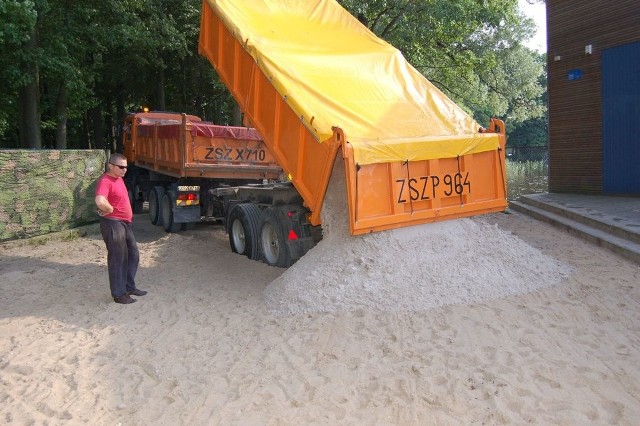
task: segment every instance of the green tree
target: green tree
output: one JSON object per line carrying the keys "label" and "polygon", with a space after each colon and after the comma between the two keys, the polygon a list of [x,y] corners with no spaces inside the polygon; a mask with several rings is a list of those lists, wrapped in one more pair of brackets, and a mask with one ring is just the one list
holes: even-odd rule
{"label": "green tree", "polygon": [[[545,114],[539,117],[530,118],[523,121],[514,123],[511,127],[508,136],[507,144],[510,146],[536,146],[543,147],[548,145],[548,112],[545,108]],[[544,65],[545,71],[538,79],[540,85],[546,88],[547,84],[546,73],[545,53],[538,55],[538,61]],[[538,97],[527,101],[534,102],[544,107],[547,103],[547,94],[546,90]]]}
{"label": "green tree", "polygon": [[510,123],[518,123],[530,118],[544,116],[545,106],[531,101],[541,95],[545,90],[538,80],[543,71],[535,53],[521,45],[521,41],[531,36],[534,30],[533,22],[518,12],[516,0],[461,0],[454,2],[430,0],[372,0],[368,1],[342,0],[342,4],[368,26],[374,33],[399,49],[408,61],[455,101],[469,111],[480,123],[486,123],[491,115],[508,119]]}
{"label": "green tree", "polygon": [[[211,66],[197,54],[200,16],[200,2],[192,0],[132,0],[124,6],[123,2],[113,0],[113,4],[102,9],[102,23],[97,29],[95,40],[101,48],[94,67],[95,90],[101,102],[95,106],[91,121],[94,125],[93,134],[98,136],[102,130],[95,126],[103,121],[107,123],[107,129],[117,129],[127,111],[137,111],[144,107],[156,110],[186,111],[208,117],[206,105],[210,97],[230,99],[228,95],[219,95],[221,87]],[[117,132],[108,132],[108,147],[119,151]],[[100,141],[96,141],[96,146],[101,146]]]}
{"label": "green tree", "polygon": [[[186,106],[192,93],[204,93],[202,88],[193,89],[189,86],[204,77],[212,88],[214,79],[211,71],[197,55],[197,41],[200,3],[193,0],[172,1],[166,0],[111,0],[96,3],[83,0],[47,0],[29,1],[7,0],[0,3],[0,57],[3,97],[10,100],[0,107],[0,134],[4,135],[5,145],[16,147],[18,128],[23,147],[115,147],[112,129],[121,121],[126,111],[152,104],[159,109],[165,109],[165,98],[182,99],[179,110]],[[193,77],[180,70],[199,70]],[[182,77],[182,82],[172,80],[174,76]],[[68,122],[76,126],[68,132]],[[68,145],[69,134],[75,140]],[[166,87],[171,93],[165,94]]]}
{"label": "green tree", "polygon": [[[234,103],[212,68],[197,52],[200,12],[200,0],[106,0],[102,2],[83,0],[3,0],[0,4],[0,91],[5,101],[0,107],[0,147],[107,148],[117,149],[117,130],[126,112],[144,107],[193,113],[220,124],[234,124]],[[516,0],[463,0],[452,2],[429,0],[343,0],[343,4],[374,32],[400,49],[407,59],[429,79],[484,124],[493,115],[508,119],[508,128],[544,115],[542,68],[543,61],[519,43],[533,31],[533,25],[517,12]]]}
{"label": "green tree", "polygon": [[[0,61],[0,88],[2,92],[4,101],[0,106],[0,133],[9,135],[10,144],[14,147],[19,146],[19,130],[24,138],[28,138],[29,144],[25,143],[23,147],[38,147],[39,141],[38,133],[31,134],[38,127],[26,129],[16,125],[20,120],[21,112],[26,112],[24,103],[19,102],[20,96],[25,96],[29,93],[33,94],[33,88],[37,83],[37,69],[34,68],[37,54],[33,33],[36,26],[37,15],[34,2],[29,1],[7,0],[0,3],[0,44],[1,48]],[[31,110],[27,112],[38,114]]]}

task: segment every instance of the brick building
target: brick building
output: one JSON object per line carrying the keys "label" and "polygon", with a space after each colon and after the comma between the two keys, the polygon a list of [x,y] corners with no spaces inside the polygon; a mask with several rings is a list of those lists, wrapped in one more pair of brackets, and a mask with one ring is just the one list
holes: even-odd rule
{"label": "brick building", "polygon": [[548,103],[549,109],[549,192],[597,194],[640,194],[640,3],[636,0],[547,0]]}

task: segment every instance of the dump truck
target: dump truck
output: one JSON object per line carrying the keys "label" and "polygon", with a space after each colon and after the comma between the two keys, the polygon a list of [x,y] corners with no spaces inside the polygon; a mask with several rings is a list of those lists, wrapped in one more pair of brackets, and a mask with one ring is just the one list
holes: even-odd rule
{"label": "dump truck", "polygon": [[214,188],[246,184],[257,184],[281,178],[282,171],[254,129],[248,128],[216,125],[192,115],[162,112],[141,112],[129,114],[125,119],[122,132],[124,151],[130,165],[125,180],[134,213],[141,213],[144,201],[149,202],[149,216],[152,224],[161,224],[167,232],[174,232],[209,217],[219,217],[219,208],[209,195]]}
{"label": "dump truck", "polygon": [[272,266],[288,267],[322,239],[321,226],[310,224],[303,200],[291,182],[286,179],[281,169],[255,129],[251,128],[216,125],[193,115],[163,112],[139,112],[130,114],[125,118],[122,132],[124,151],[130,165],[125,180],[134,213],[140,213],[144,202],[148,202],[148,216],[153,225],[162,225],[166,232],[176,232],[187,229],[204,220],[219,220],[225,223],[232,251],[256,260],[263,258]]}
{"label": "dump truck", "polygon": [[[313,0],[297,1],[257,0],[238,2],[202,0],[199,53],[209,61],[242,110],[245,122],[255,128],[300,197],[310,226],[321,225],[321,210],[335,160],[344,162],[350,233],[355,235],[505,210],[506,206],[505,124],[500,120],[493,118],[485,129],[408,63],[397,49],[377,37],[334,0]],[[269,246],[277,245],[277,238],[286,238],[290,231],[284,222],[274,219],[272,212],[252,208],[253,221],[261,223],[248,232],[258,234],[267,257],[277,255],[278,259],[269,258],[268,263],[282,266],[288,260],[286,250],[269,252]]]}

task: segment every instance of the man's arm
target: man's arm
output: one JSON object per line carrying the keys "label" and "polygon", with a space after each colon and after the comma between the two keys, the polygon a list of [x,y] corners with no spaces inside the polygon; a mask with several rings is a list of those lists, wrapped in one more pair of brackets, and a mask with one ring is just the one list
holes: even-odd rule
{"label": "man's arm", "polygon": [[97,206],[98,210],[98,214],[101,216],[109,214],[113,212],[113,207],[108,201],[106,197],[102,195],[97,195],[95,198],[95,203]]}

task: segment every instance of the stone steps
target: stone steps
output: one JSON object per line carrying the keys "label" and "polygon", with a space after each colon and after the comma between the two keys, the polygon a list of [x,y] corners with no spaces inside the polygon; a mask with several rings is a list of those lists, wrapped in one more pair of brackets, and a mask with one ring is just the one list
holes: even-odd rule
{"label": "stone steps", "polygon": [[595,209],[591,209],[576,205],[556,203],[549,203],[544,200],[534,196],[524,196],[516,201],[509,201],[509,208],[515,211],[526,214],[534,218],[548,223],[586,240],[613,251],[640,264],[640,229],[635,229],[621,219],[609,216]]}

